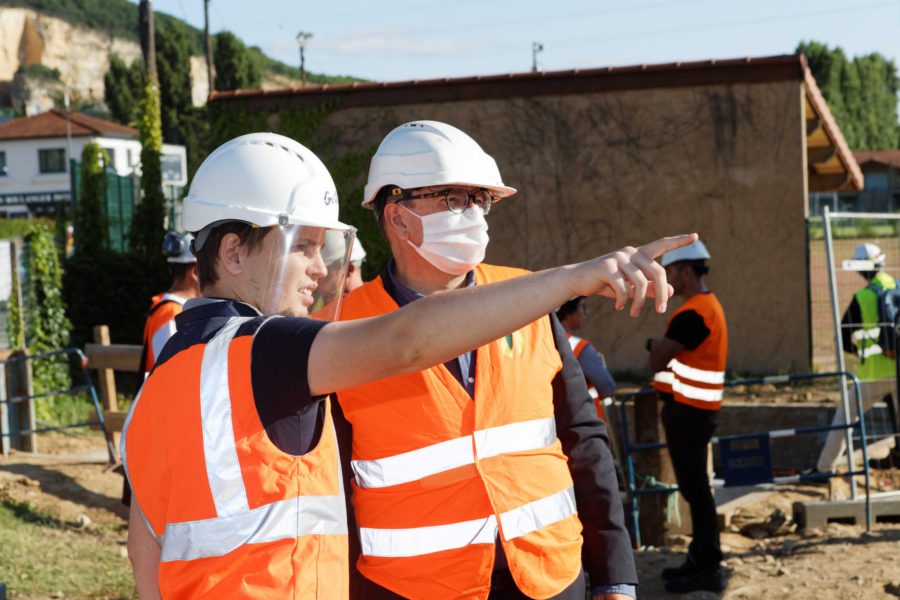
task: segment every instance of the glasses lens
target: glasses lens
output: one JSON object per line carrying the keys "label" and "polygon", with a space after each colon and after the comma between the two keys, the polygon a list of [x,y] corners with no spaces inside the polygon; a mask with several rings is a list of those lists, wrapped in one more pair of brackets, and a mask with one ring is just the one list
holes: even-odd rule
{"label": "glasses lens", "polygon": [[465,191],[459,190],[449,190],[445,192],[445,196],[448,209],[452,212],[458,214],[465,211],[469,202],[469,196]]}
{"label": "glasses lens", "polygon": [[476,205],[480,207],[485,215],[489,213],[493,199],[492,193],[487,190],[480,190],[473,195],[473,200]]}

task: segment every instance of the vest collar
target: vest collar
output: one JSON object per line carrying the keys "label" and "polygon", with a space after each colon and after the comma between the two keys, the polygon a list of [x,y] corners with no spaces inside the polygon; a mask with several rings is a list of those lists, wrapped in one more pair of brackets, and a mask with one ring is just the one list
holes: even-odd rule
{"label": "vest collar", "polygon": [[254,317],[262,315],[256,308],[248,304],[233,299],[211,298],[196,298],[188,300],[184,307],[184,311],[175,317],[177,327],[180,329],[192,322],[213,318],[248,317]]}

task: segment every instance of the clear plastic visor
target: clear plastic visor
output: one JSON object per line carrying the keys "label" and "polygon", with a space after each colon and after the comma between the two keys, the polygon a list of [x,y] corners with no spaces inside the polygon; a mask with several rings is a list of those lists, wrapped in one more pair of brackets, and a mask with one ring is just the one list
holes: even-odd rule
{"label": "clear plastic visor", "polygon": [[339,314],[342,296],[356,230],[350,229],[346,231],[296,225],[274,226],[265,237],[256,257],[250,257],[251,267],[259,284],[255,287],[259,296],[253,304],[264,314],[303,317],[307,316],[323,320],[335,320]]}

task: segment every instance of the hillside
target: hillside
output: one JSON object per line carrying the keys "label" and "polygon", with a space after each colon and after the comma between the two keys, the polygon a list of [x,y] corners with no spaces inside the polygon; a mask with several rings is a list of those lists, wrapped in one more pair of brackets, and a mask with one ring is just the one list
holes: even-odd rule
{"label": "hillside", "polygon": [[[4,0],[3,6],[25,8],[66,21],[72,25],[104,33],[108,36],[115,37],[134,42],[138,41],[137,27],[138,13],[137,5],[127,0]],[[259,47],[251,47],[251,53],[257,61],[264,76],[271,73],[273,81],[285,82],[294,79],[298,85],[300,80],[296,77],[297,68],[266,56]],[[197,55],[203,54],[203,32],[178,18],[156,10],[155,15],[156,28],[164,29],[174,22],[182,22],[189,31],[192,54]],[[313,83],[345,83],[360,80],[347,76],[337,76],[314,73],[308,73],[308,80]]]}

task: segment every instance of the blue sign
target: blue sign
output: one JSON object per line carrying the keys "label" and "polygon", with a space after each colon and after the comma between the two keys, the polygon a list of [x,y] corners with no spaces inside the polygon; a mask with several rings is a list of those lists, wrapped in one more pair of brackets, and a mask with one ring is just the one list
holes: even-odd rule
{"label": "blue sign", "polygon": [[727,487],[773,482],[770,446],[770,439],[767,432],[753,437],[742,437],[738,439],[720,439],[721,464],[725,483]]}

